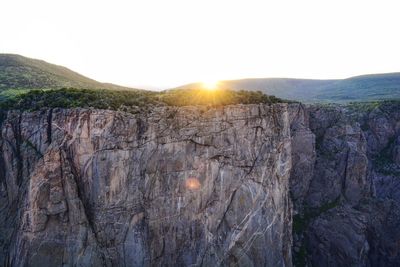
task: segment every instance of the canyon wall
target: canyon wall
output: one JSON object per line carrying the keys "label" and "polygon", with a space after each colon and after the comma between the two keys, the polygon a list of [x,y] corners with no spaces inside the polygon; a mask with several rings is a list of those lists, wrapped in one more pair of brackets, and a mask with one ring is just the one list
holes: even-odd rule
{"label": "canyon wall", "polygon": [[14,111],[0,113],[1,130],[0,147],[0,266],[293,266],[400,266],[400,103],[366,104],[358,106],[317,105],[309,106],[294,103],[269,105],[239,105],[216,108],[198,107],[166,107],[143,110],[135,114],[114,111],[86,109],[56,109],[22,113]]}
{"label": "canyon wall", "polygon": [[294,241],[293,252],[295,266],[400,266],[400,195],[398,190],[400,185],[400,164],[399,160],[400,142],[400,105],[397,101],[379,104],[373,103],[344,106],[306,106],[299,104],[290,105],[293,167],[291,171],[290,186],[294,209],[293,224]]}
{"label": "canyon wall", "polygon": [[240,105],[209,109],[205,107],[157,108],[134,114],[103,110],[73,109],[59,109],[20,113],[16,111],[2,114],[1,122],[0,187],[0,265],[7,266],[247,266],[291,266],[292,220],[289,192],[289,177],[291,169],[291,143],[287,104],[269,105]]}

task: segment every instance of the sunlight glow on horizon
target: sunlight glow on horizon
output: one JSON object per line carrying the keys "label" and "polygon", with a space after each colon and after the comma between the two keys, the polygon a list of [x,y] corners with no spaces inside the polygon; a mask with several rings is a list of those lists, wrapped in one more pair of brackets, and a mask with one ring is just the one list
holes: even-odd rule
{"label": "sunlight glow on horizon", "polygon": [[202,87],[207,90],[213,91],[219,88],[218,87],[219,82],[215,80],[209,80],[207,81],[202,82]]}
{"label": "sunlight glow on horizon", "polygon": [[0,6],[3,11],[0,20],[1,39],[0,44],[0,53],[14,53],[43,60],[69,68],[95,80],[146,89],[165,89],[193,82],[260,77],[280,77],[326,79],[333,78],[345,78],[356,75],[400,71],[400,35],[396,33],[400,24],[400,2],[395,0],[343,0],[331,1],[309,0],[300,1],[282,0],[278,1],[256,0],[190,0],[107,1],[49,0],[2,0]]}

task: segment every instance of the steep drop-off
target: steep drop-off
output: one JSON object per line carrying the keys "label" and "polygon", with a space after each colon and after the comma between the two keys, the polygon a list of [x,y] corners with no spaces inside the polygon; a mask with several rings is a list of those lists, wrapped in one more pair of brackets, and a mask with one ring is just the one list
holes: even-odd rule
{"label": "steep drop-off", "polygon": [[291,266],[291,205],[289,197],[289,176],[291,168],[290,133],[287,104],[271,105],[240,105],[209,109],[205,107],[159,108],[134,115],[115,111],[79,109],[58,109],[33,112],[10,112],[2,119],[1,138],[1,169],[0,264],[8,266],[215,266],[219,265],[270,266]]}
{"label": "steep drop-off", "polygon": [[0,192],[0,265],[9,266],[292,266],[400,266],[400,104],[395,102],[342,106],[305,106],[301,104],[239,105],[216,108],[198,107],[159,107],[133,114],[115,111],[88,109],[50,109],[32,112],[11,111],[1,115]]}
{"label": "steep drop-off", "polygon": [[400,103],[390,102],[376,105],[372,103],[352,106],[312,106],[307,108],[302,105],[290,105],[290,112],[292,143],[292,156],[293,166],[291,171],[290,186],[294,209],[293,225],[294,239],[293,255],[295,266],[400,266],[400,199],[398,191],[400,184],[400,163],[399,159],[400,143]]}

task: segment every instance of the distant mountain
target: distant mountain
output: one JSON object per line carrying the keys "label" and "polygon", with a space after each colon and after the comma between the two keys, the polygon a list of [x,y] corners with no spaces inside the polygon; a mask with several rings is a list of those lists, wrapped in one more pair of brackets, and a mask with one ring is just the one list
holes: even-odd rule
{"label": "distant mountain", "polygon": [[[400,73],[390,73],[386,74],[375,74],[352,77],[347,79],[325,80],[300,79],[284,78],[258,78],[235,80],[226,80],[219,83],[220,88],[228,88],[236,90],[259,90],[269,95],[274,95],[280,98],[308,102],[335,102],[340,103],[354,101],[368,101],[388,99],[400,99]],[[202,85],[198,83],[191,83],[177,88],[186,89],[197,88]]]}
{"label": "distant mountain", "polygon": [[374,74],[351,77],[347,79],[339,80],[329,83],[315,90],[315,100],[329,101],[331,102],[369,100],[396,99],[400,99],[400,73],[388,73],[384,74]]}
{"label": "distant mountain", "polygon": [[[353,101],[366,101],[396,99],[400,99],[400,73],[388,73],[386,74],[375,74],[352,77],[347,79],[325,80],[281,78],[258,78],[221,81],[219,86],[222,88],[238,90],[261,91],[268,95],[273,95],[279,98],[300,101],[308,103],[317,102],[330,102],[343,103]],[[118,89],[116,90],[133,89],[108,83],[102,83],[86,77],[62,66],[51,64],[44,61],[25,57],[13,54],[0,54],[0,99],[34,89],[57,89],[61,88],[94,89]],[[202,87],[199,83],[194,83],[178,87],[180,89],[197,89]]]}
{"label": "distant mountain", "polygon": [[105,84],[86,77],[75,72],[65,67],[48,63],[44,61],[25,57],[13,54],[0,54],[0,91],[11,89],[39,89],[49,88],[53,89],[74,87],[75,88],[85,88],[96,89],[100,88],[117,89],[128,89],[128,88],[112,84]]}

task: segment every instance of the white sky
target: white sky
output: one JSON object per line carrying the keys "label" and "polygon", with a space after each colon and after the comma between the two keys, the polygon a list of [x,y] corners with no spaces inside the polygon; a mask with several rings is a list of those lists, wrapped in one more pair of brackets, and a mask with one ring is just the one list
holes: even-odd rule
{"label": "white sky", "polygon": [[360,74],[400,71],[400,1],[374,0],[334,0],[330,1],[314,0],[237,1],[233,0],[140,0],[111,0],[107,1],[95,0],[0,0],[0,53],[15,53],[44,60],[65,66],[99,81],[144,88],[167,88],[195,81],[257,77],[342,78]]}

